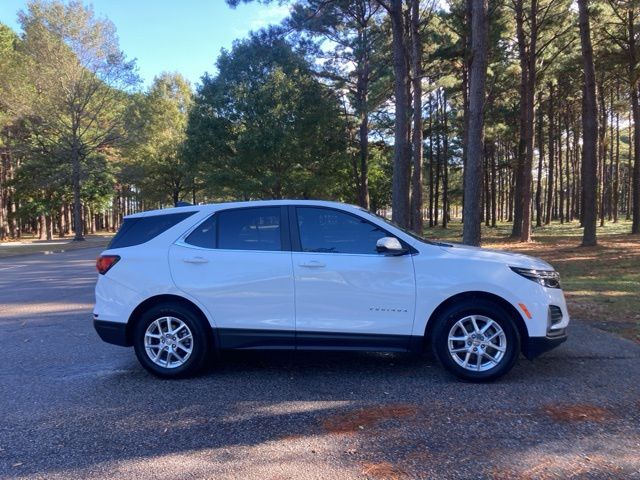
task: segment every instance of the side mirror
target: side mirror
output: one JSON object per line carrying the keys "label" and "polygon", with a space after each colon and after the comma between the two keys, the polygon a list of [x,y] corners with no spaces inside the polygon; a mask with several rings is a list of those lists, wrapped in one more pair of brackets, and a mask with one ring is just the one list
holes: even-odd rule
{"label": "side mirror", "polygon": [[407,254],[408,250],[404,248],[398,239],[394,237],[383,237],[378,240],[376,245],[376,249],[378,253],[382,253],[388,255],[394,256]]}

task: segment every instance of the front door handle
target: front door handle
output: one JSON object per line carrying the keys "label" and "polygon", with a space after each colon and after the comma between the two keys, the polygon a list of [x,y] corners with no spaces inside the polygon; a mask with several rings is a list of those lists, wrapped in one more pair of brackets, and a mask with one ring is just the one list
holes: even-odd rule
{"label": "front door handle", "polygon": [[321,268],[326,266],[325,264],[318,261],[310,261],[308,262],[304,262],[299,264],[300,267],[309,268]]}
{"label": "front door handle", "polygon": [[201,257],[193,257],[189,258],[185,258],[182,260],[186,263],[197,264],[204,264],[209,262],[209,260],[205,258]]}

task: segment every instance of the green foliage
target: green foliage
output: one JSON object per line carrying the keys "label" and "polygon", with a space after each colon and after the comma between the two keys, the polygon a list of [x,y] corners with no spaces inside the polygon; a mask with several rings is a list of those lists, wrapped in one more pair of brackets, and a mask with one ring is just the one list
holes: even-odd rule
{"label": "green foliage", "polygon": [[370,209],[373,211],[378,211],[387,208],[391,205],[392,192],[390,179],[392,175],[392,151],[390,147],[383,143],[377,143],[370,146],[369,175]]}
{"label": "green foliage", "polygon": [[[180,200],[211,201],[231,199],[302,197],[362,202],[364,163],[368,168],[368,189],[372,210],[390,207],[394,122],[390,20],[385,2],[374,0],[253,0],[259,4],[277,3],[290,5],[290,15],[279,27],[255,33],[220,54],[214,75],[205,75],[196,93],[180,74],[163,73],[144,91],[136,89],[135,65],[120,50],[113,24],[79,0],[31,0],[19,17],[22,30],[20,36],[0,23],[0,200],[11,199],[26,223],[42,213],[55,212],[75,197],[94,209],[118,208],[123,195],[142,208],[168,205]],[[489,56],[484,131],[487,151],[497,147],[496,168],[503,207],[512,202],[514,167],[518,162],[521,69],[514,7],[523,4],[525,44],[535,28],[538,34],[534,115],[542,124],[535,145],[545,147],[541,164],[541,189],[547,189],[549,136],[566,161],[570,157],[571,180],[578,187],[570,192],[564,183],[565,197],[579,194],[580,119],[583,76],[576,13],[569,0],[489,0]],[[469,0],[449,0],[445,2],[422,1],[418,35],[423,45],[424,191],[443,199],[443,166],[446,160],[448,203],[455,209],[462,205],[462,170],[465,152],[465,88],[469,65]],[[630,84],[637,85],[638,71],[629,71],[628,13],[632,14],[637,38],[640,33],[638,3],[621,0],[593,0],[590,5],[598,87],[606,104],[601,113],[610,127],[619,113],[620,127],[619,166],[613,167],[611,131],[601,131],[609,166],[608,180],[619,173],[620,211],[630,197],[633,151],[627,131],[630,120]],[[549,95],[554,92],[555,128],[549,128]],[[4,236],[2,214],[8,203],[0,204],[0,237]],[[252,0],[225,0],[231,8]],[[411,2],[401,2],[406,11]]]}
{"label": "green foliage", "polygon": [[197,160],[200,169],[206,179],[209,192],[219,198],[236,198],[331,197],[340,183],[345,160],[344,149],[344,125],[340,117],[338,100],[330,90],[316,80],[306,59],[275,31],[271,30],[252,34],[248,40],[236,42],[230,52],[222,51],[217,63],[218,74],[214,77],[206,75],[197,93],[188,129],[188,150]]}
{"label": "green foliage", "polygon": [[140,188],[142,197],[150,201],[165,204],[169,201],[174,204],[183,198],[192,183],[193,173],[186,153],[183,147],[186,137],[187,122],[192,103],[192,92],[188,81],[179,74],[165,73],[156,78],[147,93],[134,96],[128,114],[127,127],[128,137],[124,151],[127,157],[124,170],[132,177],[126,180]]}
{"label": "green foliage", "polygon": [[[71,183],[74,200],[74,214],[76,226],[81,223],[81,201],[92,205],[105,195],[104,190],[110,188],[109,176],[101,176],[106,170],[98,160],[110,149],[116,146],[123,136],[124,116],[128,98],[125,91],[137,82],[133,62],[128,62],[119,48],[114,26],[110,21],[96,17],[92,9],[75,0],[69,2],[36,0],[28,3],[27,10],[19,13],[19,20],[24,31],[18,50],[23,59],[24,76],[14,76],[8,89],[8,110],[16,117],[29,119],[29,141],[21,146],[29,150],[28,161],[37,163],[46,158],[54,165],[68,164],[72,168],[66,180]],[[82,229],[76,228],[76,236],[81,239]],[[38,190],[35,183],[31,190]],[[92,178],[97,182],[91,186]]]}

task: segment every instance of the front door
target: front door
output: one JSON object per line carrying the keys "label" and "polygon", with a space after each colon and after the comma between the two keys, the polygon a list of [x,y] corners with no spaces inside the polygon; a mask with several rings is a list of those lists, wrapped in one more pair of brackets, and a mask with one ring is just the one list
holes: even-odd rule
{"label": "front door", "polygon": [[286,225],[287,208],[277,206],[233,209],[217,212],[202,223],[185,238],[173,245],[170,250],[171,273],[177,287],[202,303],[213,317],[221,348],[293,348],[295,335],[293,274]]}
{"label": "front door", "polygon": [[292,256],[295,279],[296,319],[296,343],[299,348],[351,348],[359,346],[364,349],[403,350],[407,348],[413,325],[415,297],[415,279],[412,255],[387,256],[376,251],[377,240],[390,234],[380,227],[357,215],[333,208],[297,206],[292,219],[293,235],[299,233]]}

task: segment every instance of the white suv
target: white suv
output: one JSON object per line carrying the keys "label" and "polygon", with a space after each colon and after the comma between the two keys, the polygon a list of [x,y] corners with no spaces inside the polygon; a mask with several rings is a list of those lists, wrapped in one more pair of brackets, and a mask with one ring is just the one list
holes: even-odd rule
{"label": "white suv", "polygon": [[569,318],[558,275],[549,264],[528,256],[435,242],[420,238],[359,207],[332,202],[291,200],[217,204],[152,211],[128,216],[106,251],[97,259],[98,274],[93,324],[104,342],[133,347],[143,367],[162,377],[182,377],[200,370],[211,352],[229,349],[364,350],[395,352],[421,352],[430,346],[443,366],[458,377],[474,381],[489,381],[509,372],[521,352],[530,359],[565,341]]}

